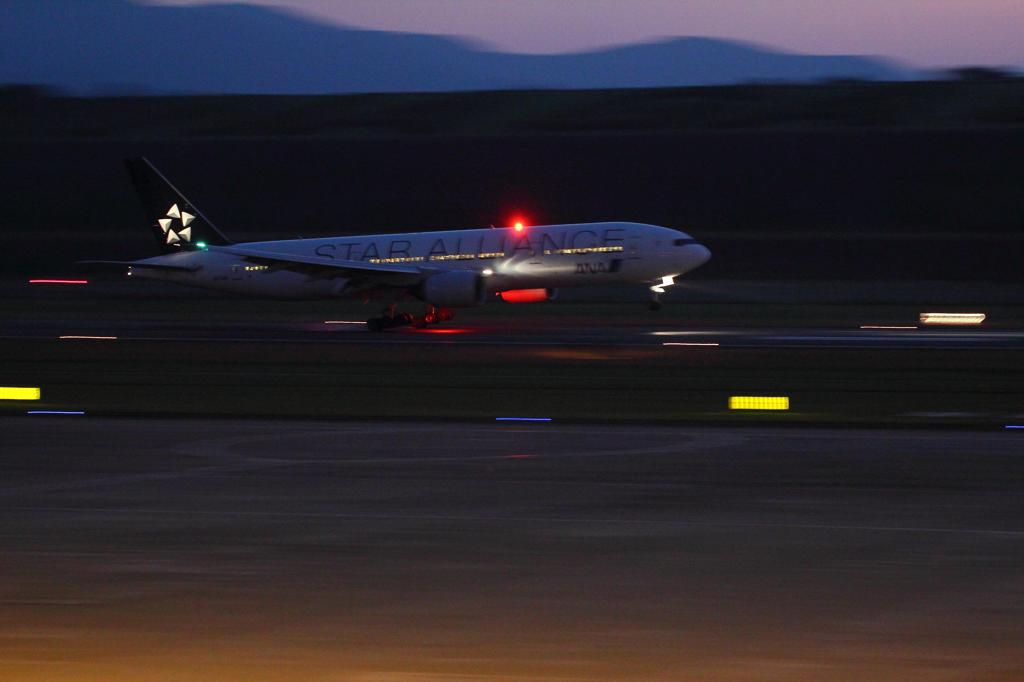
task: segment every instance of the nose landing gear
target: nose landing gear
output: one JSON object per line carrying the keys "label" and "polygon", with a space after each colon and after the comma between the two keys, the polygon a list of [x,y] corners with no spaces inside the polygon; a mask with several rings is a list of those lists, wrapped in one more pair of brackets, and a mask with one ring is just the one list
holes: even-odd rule
{"label": "nose landing gear", "polygon": [[674,276],[669,275],[663,277],[660,283],[650,287],[651,295],[651,300],[648,306],[649,310],[653,311],[657,311],[661,309],[662,305],[660,298],[661,294],[665,293],[665,287],[675,285]]}

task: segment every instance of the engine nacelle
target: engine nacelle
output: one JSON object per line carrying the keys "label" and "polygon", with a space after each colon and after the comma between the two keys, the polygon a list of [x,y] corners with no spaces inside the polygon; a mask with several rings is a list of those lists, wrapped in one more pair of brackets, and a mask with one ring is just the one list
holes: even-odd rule
{"label": "engine nacelle", "polygon": [[526,289],[508,290],[499,292],[498,296],[505,302],[516,304],[521,303],[533,303],[547,301],[555,298],[557,290],[542,288]]}
{"label": "engine nacelle", "polygon": [[421,298],[434,306],[445,308],[458,308],[479,306],[485,302],[486,288],[482,277],[477,273],[469,271],[450,271],[436,274],[428,278],[421,287]]}

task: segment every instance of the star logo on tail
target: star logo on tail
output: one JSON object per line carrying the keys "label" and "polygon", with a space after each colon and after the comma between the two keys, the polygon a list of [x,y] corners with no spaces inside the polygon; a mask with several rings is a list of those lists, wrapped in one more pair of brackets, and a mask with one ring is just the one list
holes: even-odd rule
{"label": "star logo on tail", "polygon": [[166,243],[170,245],[191,242],[191,223],[195,220],[196,216],[180,209],[177,202],[170,207],[166,214],[167,217],[159,219],[158,224],[166,236]]}

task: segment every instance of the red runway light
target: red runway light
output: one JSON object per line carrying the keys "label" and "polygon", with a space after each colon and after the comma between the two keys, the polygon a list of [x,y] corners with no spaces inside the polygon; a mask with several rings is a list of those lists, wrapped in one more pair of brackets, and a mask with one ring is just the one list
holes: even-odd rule
{"label": "red runway light", "polygon": [[423,329],[415,330],[419,333],[436,334],[459,334],[466,333],[470,330],[463,328],[435,328],[433,329]]}
{"label": "red runway light", "polygon": [[30,279],[29,284],[48,284],[71,285],[84,285],[88,284],[88,280],[55,279]]}

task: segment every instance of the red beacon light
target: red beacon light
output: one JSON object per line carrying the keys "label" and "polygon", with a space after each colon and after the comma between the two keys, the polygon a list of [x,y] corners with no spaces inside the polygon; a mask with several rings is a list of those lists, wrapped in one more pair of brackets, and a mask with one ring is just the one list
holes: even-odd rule
{"label": "red beacon light", "polygon": [[521,215],[514,215],[511,219],[511,227],[515,233],[520,233],[524,232],[527,226],[526,222]]}

